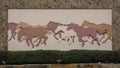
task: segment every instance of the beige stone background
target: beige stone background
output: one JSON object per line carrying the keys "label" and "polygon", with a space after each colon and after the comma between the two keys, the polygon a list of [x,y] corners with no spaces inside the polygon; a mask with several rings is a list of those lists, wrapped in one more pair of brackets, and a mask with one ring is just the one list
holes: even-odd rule
{"label": "beige stone background", "polygon": [[8,16],[8,9],[41,9],[45,8],[46,10],[46,8],[51,9],[84,9],[82,8],[87,9],[112,9],[112,18],[113,34],[113,50],[120,50],[120,31],[119,27],[120,29],[120,23],[119,25],[120,21],[120,0],[0,0],[0,50],[7,50],[7,44],[8,46],[7,39],[7,27],[6,27]]}
{"label": "beige stone background", "polygon": [[[12,22],[19,23],[21,21],[22,21],[34,26],[37,25],[46,25],[51,21],[59,22],[63,24],[70,24],[72,22],[78,24],[80,27],[84,20],[85,20],[96,23],[97,24],[104,23],[108,24],[112,24],[112,10],[110,9],[8,9],[8,23]],[[112,42],[113,41],[109,40],[105,43],[104,44],[102,43],[101,42],[104,41],[107,36],[100,42],[101,45],[99,47],[98,44],[96,42],[93,44],[91,44],[92,39],[90,38],[88,42],[85,43],[85,46],[81,47],[82,43],[77,41],[79,40],[78,39],[76,35],[75,42],[74,44],[71,40],[69,42],[57,40],[53,37],[53,34],[54,33],[46,35],[48,36],[48,40],[46,41],[46,45],[42,44],[38,45],[40,46],[35,46],[33,49],[31,45],[29,47],[26,43],[24,39],[24,41],[20,43],[17,39],[17,33],[16,38],[15,40],[8,41],[8,51],[23,51],[40,50],[61,50],[63,51],[76,49],[83,50],[112,50]],[[71,30],[72,31],[66,32],[66,29],[67,27],[60,27],[60,26],[54,31],[56,32],[60,30],[61,30],[65,31],[65,34],[62,34],[62,38],[63,37],[67,35],[70,36],[70,35],[74,35],[75,32]],[[11,32],[12,31],[8,30],[8,40],[11,36]],[[102,36],[103,35],[98,35],[96,36],[100,39]],[[34,45],[38,43],[34,42],[33,43]],[[15,31],[18,33],[19,30]],[[34,37],[33,42],[35,39]]]}

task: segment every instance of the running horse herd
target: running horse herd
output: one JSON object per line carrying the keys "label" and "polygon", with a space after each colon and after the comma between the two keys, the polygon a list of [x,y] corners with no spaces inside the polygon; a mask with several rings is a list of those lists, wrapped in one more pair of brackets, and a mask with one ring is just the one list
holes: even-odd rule
{"label": "running horse herd", "polygon": [[[47,25],[43,26],[39,25],[34,26],[24,22],[15,23],[13,22],[8,23],[8,28],[11,32],[11,37],[7,40],[10,41],[13,39],[15,40],[16,39],[15,37],[17,34],[17,39],[19,42],[23,42],[25,40],[28,46],[32,45],[33,49],[35,44],[33,43],[33,39],[36,38],[34,41],[35,42],[39,41],[38,42],[36,45],[36,46],[40,46],[38,45],[42,44],[46,45],[48,43],[46,43],[49,37],[48,38],[48,34],[53,36],[56,40],[61,40],[58,42],[64,41],[69,42],[71,39],[73,43],[75,42],[75,38],[77,38],[79,43],[80,42],[81,42],[83,47],[87,41],[83,40],[84,37],[88,37],[88,40],[91,36],[92,39],[91,44],[95,44],[94,43],[95,40],[100,47],[100,42],[104,39],[105,39],[102,43],[108,42],[106,41],[108,40],[112,40],[112,26],[109,24],[102,23],[100,24],[91,23],[91,22],[84,20],[84,21],[81,25],[73,23],[68,24],[64,24],[52,21],[49,21]],[[99,38],[97,37],[97,33],[98,35],[102,35],[102,39],[101,37],[99,41]],[[107,35],[107,38],[104,37]]]}

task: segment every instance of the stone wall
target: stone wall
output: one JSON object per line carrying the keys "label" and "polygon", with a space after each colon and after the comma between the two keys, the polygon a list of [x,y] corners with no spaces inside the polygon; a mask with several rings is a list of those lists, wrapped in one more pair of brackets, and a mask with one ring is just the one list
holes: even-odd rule
{"label": "stone wall", "polygon": [[19,65],[0,65],[0,68],[120,68],[120,64],[97,64],[91,63],[88,63],[84,64],[59,64],[61,65],[57,64],[33,64]]}
{"label": "stone wall", "polygon": [[61,9],[59,8],[64,9],[62,8],[67,9],[65,8],[70,9],[112,9],[113,15],[112,14],[113,18],[112,22],[113,24],[113,50],[119,50],[120,48],[120,31],[119,27],[120,29],[120,23],[119,25],[120,19],[120,0],[0,0],[0,50],[7,50],[7,45],[8,47],[7,40],[7,29],[6,25],[7,21],[7,10],[10,9],[39,9],[43,8],[47,9],[45,8],[49,9],[47,8]]}

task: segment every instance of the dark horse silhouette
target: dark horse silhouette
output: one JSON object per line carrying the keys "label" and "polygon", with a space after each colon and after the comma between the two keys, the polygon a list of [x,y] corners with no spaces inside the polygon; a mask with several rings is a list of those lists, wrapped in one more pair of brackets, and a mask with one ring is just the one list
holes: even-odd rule
{"label": "dark horse silhouette", "polygon": [[67,30],[73,29],[76,33],[78,38],[78,41],[81,42],[82,42],[82,46],[83,46],[85,45],[85,41],[81,39],[83,38],[81,37],[90,36],[93,38],[92,43],[93,45],[94,41],[97,41],[97,44],[100,45],[100,44],[97,37],[96,36],[98,32],[99,35],[104,34],[107,32],[107,31],[95,29],[93,28],[84,28],[78,25],[78,24],[70,23],[72,24],[68,24],[68,26]]}
{"label": "dark horse silhouette", "polygon": [[17,23],[11,22],[6,24],[8,25],[7,26],[8,28],[11,32],[11,36],[8,40],[8,41],[12,40],[12,37],[15,41],[15,37],[17,33],[16,34],[17,27]]}

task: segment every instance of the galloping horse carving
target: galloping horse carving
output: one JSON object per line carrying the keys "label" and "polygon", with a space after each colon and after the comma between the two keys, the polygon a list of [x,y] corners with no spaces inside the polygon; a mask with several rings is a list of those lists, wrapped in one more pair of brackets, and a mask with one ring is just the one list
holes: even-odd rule
{"label": "galloping horse carving", "polygon": [[[67,31],[66,28],[67,25],[66,24],[62,24],[57,22],[49,21],[50,22],[46,25],[52,30],[50,31],[53,31],[55,39],[58,40],[59,40],[60,37],[60,41],[59,41],[60,43],[63,39],[63,41],[67,41],[67,43],[70,39],[71,38],[74,43],[74,39],[76,34],[71,30],[72,31]],[[55,36],[58,35],[59,35],[59,38]],[[74,33],[69,33],[72,32]]]}
{"label": "galloping horse carving", "polygon": [[[85,20],[85,21],[80,25],[84,27],[87,26],[89,28],[93,28],[101,30],[107,30],[107,33],[106,34],[109,36],[101,43],[105,43],[108,39],[111,40],[112,40],[112,26],[109,24],[101,23],[103,24],[98,24],[98,25],[93,23],[89,23],[91,22]],[[100,40],[101,42],[104,37],[105,39],[105,34],[104,34],[102,38]]]}
{"label": "galloping horse carving", "polygon": [[39,42],[35,45],[38,46],[41,42],[43,38],[44,42],[43,40],[42,44],[46,45],[46,42],[48,38],[46,35],[48,33],[49,29],[50,28],[40,27],[25,27],[27,28],[23,28],[19,31],[18,32],[18,41],[20,42],[24,41],[22,39],[23,36],[25,36],[25,39],[28,46],[30,46],[29,41],[34,49],[34,45],[32,41],[33,38],[38,38],[39,40]]}
{"label": "galloping horse carving", "polygon": [[107,32],[105,31],[91,28],[84,28],[78,25],[79,24],[70,23],[72,24],[68,24],[68,26],[67,30],[71,30],[72,29],[76,32],[78,39],[79,42],[82,42],[82,46],[83,46],[85,45],[85,41],[81,39],[83,38],[81,37],[90,36],[93,38],[92,43],[93,45],[94,41],[97,41],[97,44],[100,45],[100,44],[97,37],[96,36],[98,32],[99,35],[104,34]]}

